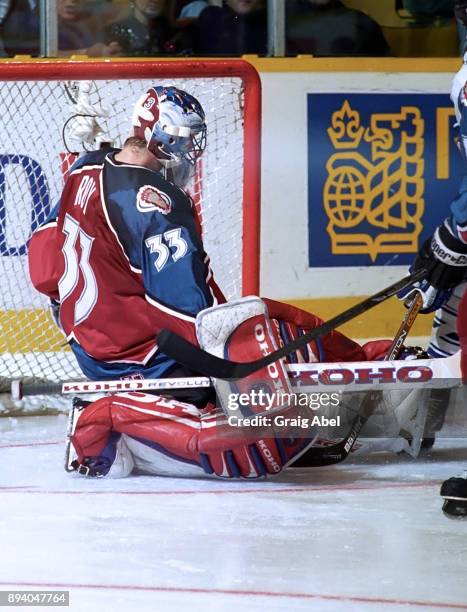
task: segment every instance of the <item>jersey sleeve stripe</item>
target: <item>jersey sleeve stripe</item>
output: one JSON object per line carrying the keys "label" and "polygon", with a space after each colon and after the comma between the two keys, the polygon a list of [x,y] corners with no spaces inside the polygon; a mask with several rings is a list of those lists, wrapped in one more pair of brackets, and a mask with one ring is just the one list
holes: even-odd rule
{"label": "jersey sleeve stripe", "polygon": [[170,315],[193,324],[195,323],[196,319],[195,317],[187,315],[164,305],[154,299],[147,294],[145,294],[146,301],[163,312]]}

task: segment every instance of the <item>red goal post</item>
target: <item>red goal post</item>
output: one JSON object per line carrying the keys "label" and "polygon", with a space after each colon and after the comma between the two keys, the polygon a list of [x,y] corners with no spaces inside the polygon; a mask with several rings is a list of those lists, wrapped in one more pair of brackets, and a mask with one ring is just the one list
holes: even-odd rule
{"label": "red goal post", "polygon": [[78,145],[67,136],[70,118],[78,112],[69,84],[92,83],[88,102],[95,108],[105,107],[109,116],[98,115],[97,120],[109,140],[119,147],[129,132],[133,105],[141,94],[153,84],[172,84],[187,90],[199,99],[206,113],[208,131],[207,149],[188,188],[201,214],[205,247],[210,256],[215,276],[227,297],[259,293],[260,164],[261,90],[259,75],[251,64],[242,60],[161,60],[120,58],[111,60],[10,60],[0,61],[0,241],[0,382],[26,376],[49,379],[61,379],[78,374],[72,355],[63,349],[64,337],[54,328],[46,309],[46,301],[31,289],[27,273],[27,240],[32,231],[42,223],[51,207],[57,202],[66,173],[75,156],[67,152],[63,136],[69,149],[79,154],[89,145]]}

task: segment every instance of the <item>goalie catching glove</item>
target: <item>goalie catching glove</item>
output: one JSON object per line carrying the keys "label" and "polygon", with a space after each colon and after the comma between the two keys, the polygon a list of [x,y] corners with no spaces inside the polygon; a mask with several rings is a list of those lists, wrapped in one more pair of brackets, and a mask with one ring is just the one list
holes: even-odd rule
{"label": "goalie catching glove", "polygon": [[409,271],[413,273],[422,268],[428,269],[426,278],[398,294],[399,299],[403,300],[406,304],[410,302],[416,292],[420,293],[423,299],[423,307],[419,312],[426,313],[433,312],[442,306],[449,298],[454,288],[464,281],[467,277],[467,244],[455,235],[451,229],[447,219],[442,225],[438,227],[432,237],[424,243]]}

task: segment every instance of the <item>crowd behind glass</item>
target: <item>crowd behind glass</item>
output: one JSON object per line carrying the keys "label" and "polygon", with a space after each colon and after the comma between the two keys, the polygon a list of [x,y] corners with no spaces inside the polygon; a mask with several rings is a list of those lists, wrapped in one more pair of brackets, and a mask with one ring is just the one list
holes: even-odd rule
{"label": "crowd behind glass", "polygon": [[[92,57],[107,56],[235,56],[245,54],[268,55],[268,21],[267,0],[57,0],[58,20],[58,56],[84,54]],[[286,55],[311,54],[315,56],[388,56],[415,55],[447,56],[456,54],[458,43],[453,10],[457,0],[286,0],[285,43]],[[1,52],[4,57],[25,54],[39,56],[39,0],[0,0]]]}

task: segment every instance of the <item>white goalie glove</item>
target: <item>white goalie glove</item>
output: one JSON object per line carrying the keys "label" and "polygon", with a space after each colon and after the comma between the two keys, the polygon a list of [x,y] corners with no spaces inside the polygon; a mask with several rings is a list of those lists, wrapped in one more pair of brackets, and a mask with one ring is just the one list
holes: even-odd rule
{"label": "white goalie glove", "polygon": [[91,145],[92,147],[99,148],[100,144],[105,142],[111,144],[112,140],[99,122],[99,119],[104,120],[108,118],[110,114],[110,110],[99,104],[92,101],[91,96],[92,92],[95,87],[93,81],[75,81],[66,84],[66,92],[73,103],[73,114],[68,120],[66,124],[66,130],[65,141],[69,140],[78,142],[82,145]]}

